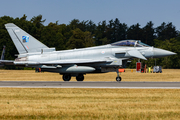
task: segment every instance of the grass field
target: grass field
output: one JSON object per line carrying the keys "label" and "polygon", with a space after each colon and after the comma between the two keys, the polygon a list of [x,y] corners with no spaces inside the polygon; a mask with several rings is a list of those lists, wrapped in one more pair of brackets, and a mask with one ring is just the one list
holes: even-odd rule
{"label": "grass field", "polygon": [[[180,89],[86,89],[84,88],[80,89],[76,88],[72,89],[68,88],[58,88],[60,89],[52,88],[53,89],[45,88],[0,88],[0,119],[55,119],[68,119],[66,120],[75,119],[103,119],[130,120],[145,120],[143,119],[152,120],[156,119],[163,120],[178,120],[180,117]],[[12,70],[0,70],[0,81],[6,81],[4,80],[12,81],[16,80],[21,81],[63,81],[61,76],[56,73],[36,73],[30,70],[22,70],[18,71]],[[132,73],[130,69],[127,69],[126,72],[121,75],[124,81],[180,81],[180,70],[168,69],[164,69],[162,73],[138,73],[134,72]],[[85,77],[85,81],[115,81],[116,73],[108,73],[104,74],[87,74]],[[75,78],[72,78],[72,81],[75,81]]]}
{"label": "grass field", "polygon": [[157,119],[164,120],[178,120],[180,117],[180,90],[178,89],[131,89],[45,89],[33,88],[35,89],[11,88],[0,88],[0,119],[69,119],[100,119],[105,120],[103,119],[131,120],[140,120],[144,119],[153,120]]}
{"label": "grass field", "polygon": [[[33,70],[0,70],[0,81],[8,80],[9,81],[15,81],[13,80],[22,81],[63,81],[62,79],[62,75],[60,75],[57,73],[50,73],[46,72],[42,73],[35,73],[35,71]],[[180,81],[180,69],[163,69],[163,73],[136,73],[134,69],[132,73],[130,69],[126,69],[126,71],[125,73],[121,73],[122,81]],[[115,81],[115,79],[117,75],[115,72],[109,72],[111,73],[99,74],[89,74],[85,75],[85,80],[83,81]],[[71,81],[76,81],[75,77],[72,77]]]}

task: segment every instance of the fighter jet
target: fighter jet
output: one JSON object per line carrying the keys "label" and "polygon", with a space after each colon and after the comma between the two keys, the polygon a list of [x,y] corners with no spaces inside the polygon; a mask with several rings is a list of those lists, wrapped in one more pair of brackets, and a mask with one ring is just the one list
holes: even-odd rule
{"label": "fighter jet", "polygon": [[41,69],[41,71],[53,72],[61,74],[64,81],[70,81],[72,77],[76,77],[76,81],[84,81],[84,75],[88,73],[100,73],[113,72],[117,72],[116,81],[121,81],[121,77],[120,77],[118,69],[125,66],[128,60],[135,58],[140,59],[147,60],[147,58],[156,58],[168,56],[177,54],[176,53],[169,51],[153,47],[145,44],[138,40],[124,40],[120,41],[110,44],[100,46],[77,49],[57,51],[56,52],[55,48],[50,48],[45,45],[23,30],[14,24],[13,23],[4,24],[19,53],[18,57],[14,60],[0,60],[1,64],[8,65],[14,65],[22,67],[29,67]]}

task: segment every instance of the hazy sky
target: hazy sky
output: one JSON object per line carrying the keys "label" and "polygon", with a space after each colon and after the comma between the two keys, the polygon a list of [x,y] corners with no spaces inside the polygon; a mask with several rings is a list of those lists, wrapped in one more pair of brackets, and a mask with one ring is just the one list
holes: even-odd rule
{"label": "hazy sky", "polygon": [[96,24],[104,20],[107,22],[112,19],[118,18],[121,23],[125,23],[129,26],[139,23],[143,28],[147,22],[151,21],[154,23],[154,27],[161,25],[162,22],[172,22],[176,29],[180,31],[180,0],[1,0],[0,7],[0,17],[5,16],[3,15],[9,16],[14,18],[18,17],[21,18],[26,13],[28,21],[33,17],[41,14],[46,21],[43,25],[47,25],[51,22],[55,23],[57,20],[59,24],[69,24],[70,21],[74,19],[79,19],[80,21],[87,20],[91,20]]}

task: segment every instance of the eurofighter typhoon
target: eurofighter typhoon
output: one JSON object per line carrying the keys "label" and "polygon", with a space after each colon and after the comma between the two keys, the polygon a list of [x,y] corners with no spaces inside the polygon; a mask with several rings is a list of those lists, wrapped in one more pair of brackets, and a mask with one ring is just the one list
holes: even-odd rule
{"label": "eurofighter typhoon", "polygon": [[40,71],[52,72],[61,74],[64,81],[70,81],[72,77],[76,77],[77,81],[84,81],[84,75],[88,73],[100,73],[113,72],[117,72],[116,81],[121,81],[121,78],[119,74],[119,68],[124,67],[129,59],[137,58],[140,59],[147,60],[147,58],[156,58],[168,56],[177,54],[176,53],[161,49],[150,46],[145,44],[140,41],[132,40],[124,40],[120,41],[110,44],[100,46],[77,49],[57,51],[56,52],[55,48],[50,48],[45,45],[23,30],[14,24],[13,23],[4,24],[19,53],[18,57],[14,61],[10,60],[4,60],[4,55],[0,62],[1,65],[14,65],[22,67],[26,67],[39,68],[42,70]]}

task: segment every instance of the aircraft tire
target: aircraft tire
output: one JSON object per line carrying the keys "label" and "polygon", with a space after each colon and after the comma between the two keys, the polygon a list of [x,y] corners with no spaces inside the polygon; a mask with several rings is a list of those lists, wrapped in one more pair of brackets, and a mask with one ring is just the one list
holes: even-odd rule
{"label": "aircraft tire", "polygon": [[119,82],[121,81],[121,77],[116,77],[116,81]]}
{"label": "aircraft tire", "polygon": [[84,75],[82,74],[78,74],[80,75],[76,76],[76,80],[79,81],[83,81],[84,79]]}
{"label": "aircraft tire", "polygon": [[63,74],[62,78],[63,78],[64,81],[70,81],[71,79],[71,75],[69,74]]}

